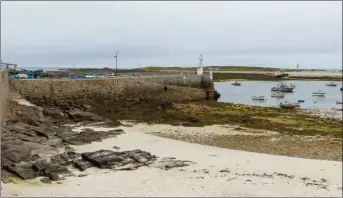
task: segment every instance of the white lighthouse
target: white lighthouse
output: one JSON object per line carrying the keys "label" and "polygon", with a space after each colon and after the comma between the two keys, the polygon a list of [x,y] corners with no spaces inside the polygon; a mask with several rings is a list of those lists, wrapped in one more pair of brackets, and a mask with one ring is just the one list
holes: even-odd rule
{"label": "white lighthouse", "polygon": [[200,55],[199,61],[200,59],[200,61],[197,68],[197,75],[203,75],[203,62],[204,58],[203,55]]}

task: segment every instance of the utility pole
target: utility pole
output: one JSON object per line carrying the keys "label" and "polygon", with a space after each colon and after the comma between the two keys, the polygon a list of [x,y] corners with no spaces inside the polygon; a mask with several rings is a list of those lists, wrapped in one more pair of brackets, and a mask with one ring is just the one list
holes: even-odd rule
{"label": "utility pole", "polygon": [[118,53],[117,51],[115,56],[114,56],[116,59],[116,77],[118,77],[117,68],[117,60],[119,51]]}

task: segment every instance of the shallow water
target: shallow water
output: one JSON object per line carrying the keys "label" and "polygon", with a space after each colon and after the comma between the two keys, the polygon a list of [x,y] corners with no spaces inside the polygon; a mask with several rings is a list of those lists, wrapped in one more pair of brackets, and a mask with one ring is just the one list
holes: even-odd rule
{"label": "shallow water", "polygon": [[[277,85],[280,82],[260,81],[243,81],[240,86],[236,86],[230,85],[234,82],[219,82],[215,83],[215,88],[221,95],[219,102],[230,102],[234,103],[243,104],[263,106],[278,106],[280,102],[288,101],[289,102],[297,102],[297,100],[302,100],[306,101],[301,104],[301,108],[312,109],[312,108],[325,110],[335,108],[342,108],[342,105],[337,105],[335,101],[342,101],[342,91],[339,90],[342,86],[342,82],[334,82],[338,85],[335,87],[330,87],[325,85],[330,82],[327,81],[284,81],[288,84],[293,84],[296,86],[293,93],[286,93],[285,98],[277,98],[271,97],[271,88]],[[312,92],[315,92],[319,90],[323,91],[327,94],[323,97],[317,96],[312,96]],[[253,96],[265,96],[266,100],[264,101],[258,101],[250,99]]]}

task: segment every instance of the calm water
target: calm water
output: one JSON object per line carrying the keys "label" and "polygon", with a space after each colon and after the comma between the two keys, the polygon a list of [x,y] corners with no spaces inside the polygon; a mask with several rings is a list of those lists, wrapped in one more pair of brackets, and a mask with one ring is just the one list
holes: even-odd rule
{"label": "calm water", "polygon": [[[243,81],[240,86],[233,86],[231,82],[221,82],[215,83],[215,88],[221,95],[219,102],[229,102],[243,104],[265,106],[278,106],[280,102],[286,101],[291,102],[297,102],[297,100],[304,100],[305,102],[301,104],[301,108],[309,108],[324,109],[341,108],[343,105],[337,105],[335,101],[342,101],[342,91],[339,90],[342,86],[342,82],[334,82],[338,85],[335,87],[329,87],[324,84],[330,83],[327,81],[284,81],[288,84],[293,84],[296,86],[293,93],[286,93],[285,98],[277,98],[271,97],[271,88],[277,85],[279,82],[253,81]],[[312,96],[312,92],[319,91],[317,90],[321,90],[326,93],[325,97]],[[253,96],[265,96],[266,100],[264,101],[258,101],[250,99]]]}

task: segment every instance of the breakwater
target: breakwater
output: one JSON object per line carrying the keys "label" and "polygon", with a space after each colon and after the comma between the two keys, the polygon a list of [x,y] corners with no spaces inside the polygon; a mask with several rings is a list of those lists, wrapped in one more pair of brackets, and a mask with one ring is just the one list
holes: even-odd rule
{"label": "breakwater", "polygon": [[9,112],[8,111],[8,96],[9,92],[8,83],[8,70],[5,68],[1,68],[0,71],[0,89],[1,87],[0,94],[0,126],[2,126],[2,124],[4,117],[5,113]]}
{"label": "breakwater", "polygon": [[72,79],[48,79],[26,80],[15,80],[16,84],[18,84],[21,90],[26,93],[27,96],[33,100],[48,100],[56,102],[64,101],[68,103],[77,101],[82,102],[88,101],[99,102],[106,100],[112,100],[116,101],[125,100],[148,100],[171,101],[182,101],[203,100],[206,96],[206,89],[213,89],[213,82],[206,76],[191,75],[187,76],[179,75],[166,75],[164,76],[125,77],[111,78]]}

